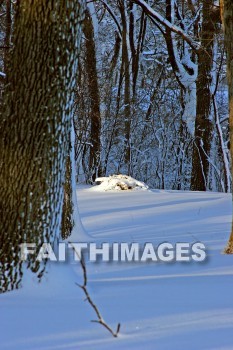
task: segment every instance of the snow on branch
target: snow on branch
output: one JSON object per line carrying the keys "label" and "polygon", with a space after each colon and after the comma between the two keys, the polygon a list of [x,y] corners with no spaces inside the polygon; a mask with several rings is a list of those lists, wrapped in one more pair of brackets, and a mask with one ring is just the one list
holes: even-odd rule
{"label": "snow on branch", "polygon": [[162,16],[143,0],[132,0],[132,1],[140,6],[144,10],[146,14],[153,18],[162,25],[163,25],[167,28],[168,28],[173,32],[179,35],[189,44],[191,48],[197,52],[200,50],[200,43],[199,43],[194,40],[180,28],[170,22]]}

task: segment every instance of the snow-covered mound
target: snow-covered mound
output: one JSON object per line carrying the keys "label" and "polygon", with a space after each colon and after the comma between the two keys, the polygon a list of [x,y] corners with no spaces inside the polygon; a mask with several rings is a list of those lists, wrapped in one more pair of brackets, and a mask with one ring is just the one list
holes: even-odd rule
{"label": "snow-covered mound", "polygon": [[95,183],[100,186],[98,186],[98,189],[105,191],[112,190],[146,190],[149,188],[144,182],[138,181],[135,179],[129,176],[125,175],[111,175],[113,176],[106,177],[102,177],[96,178]]}

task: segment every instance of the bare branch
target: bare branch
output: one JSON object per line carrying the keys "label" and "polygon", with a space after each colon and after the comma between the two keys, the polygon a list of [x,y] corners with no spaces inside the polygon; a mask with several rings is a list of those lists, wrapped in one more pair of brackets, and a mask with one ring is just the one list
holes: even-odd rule
{"label": "bare branch", "polygon": [[132,1],[140,6],[144,10],[146,14],[153,18],[159,23],[180,36],[185,40],[196,53],[198,53],[200,49],[200,43],[199,43],[194,40],[180,28],[177,26],[171,23],[157,12],[149,5],[143,0],[130,0]]}
{"label": "bare branch", "polygon": [[193,0],[188,0],[187,3],[189,8],[192,13],[193,16],[195,16],[196,10],[194,5],[192,1]]}
{"label": "bare branch", "polygon": [[[108,11],[115,23],[117,27],[119,34],[120,37],[122,37],[122,33],[121,26],[115,14],[114,13],[114,12],[111,7],[106,1],[102,0],[99,1],[104,5],[104,6],[107,11]],[[90,0],[92,1],[88,1],[87,3],[95,2],[95,0]]]}
{"label": "bare branch", "polygon": [[105,322],[99,311],[97,306],[94,303],[87,289],[87,274],[86,267],[83,255],[81,255],[80,263],[83,271],[83,285],[81,285],[77,283],[75,284],[78,286],[83,290],[86,297],[86,299],[84,300],[88,301],[94,310],[96,314],[98,319],[97,320],[93,320],[90,322],[98,323],[104,327],[111,333],[113,337],[118,337],[118,336],[120,329],[120,323],[118,323],[116,332],[115,333],[109,325]]}

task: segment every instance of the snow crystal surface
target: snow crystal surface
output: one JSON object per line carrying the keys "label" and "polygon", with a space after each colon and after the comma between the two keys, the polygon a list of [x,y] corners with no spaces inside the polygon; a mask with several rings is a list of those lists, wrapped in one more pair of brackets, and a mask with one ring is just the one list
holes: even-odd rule
{"label": "snow crystal surface", "polygon": [[233,305],[232,301],[233,279],[233,256],[221,254],[228,240],[231,224],[231,194],[218,193],[170,191],[155,190],[145,191],[94,191],[86,186],[78,189],[79,207],[84,227],[95,242],[138,242],[142,244],[149,241],[156,245],[165,241],[173,243],[202,241],[207,247],[207,260],[201,263],[163,263],[159,262],[137,263],[92,263],[87,261],[88,287],[94,301],[99,308],[105,320],[114,330],[121,322],[121,330],[119,338],[113,338],[102,326],[89,321],[97,319],[82,291],[75,283],[83,283],[83,277],[79,264],[57,263],[49,264],[47,273],[42,283],[37,285],[35,275],[28,275],[23,289],[6,294],[0,295],[0,350],[87,350],[132,350],[166,350],[216,350],[233,349],[232,329],[233,325]]}

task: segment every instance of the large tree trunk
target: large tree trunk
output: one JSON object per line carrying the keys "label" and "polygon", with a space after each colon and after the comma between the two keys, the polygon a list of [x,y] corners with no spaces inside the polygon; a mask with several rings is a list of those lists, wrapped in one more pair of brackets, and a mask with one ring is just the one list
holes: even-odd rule
{"label": "large tree trunk", "polygon": [[[224,0],[224,22],[225,38],[225,42],[227,54],[227,73],[228,77],[229,95],[229,113],[230,135],[230,145],[231,159],[233,159],[233,4],[232,0]],[[229,240],[228,245],[225,251],[229,254],[233,254],[233,220],[232,222],[232,231]],[[232,168],[232,175],[233,173],[233,166]]]}
{"label": "large tree trunk", "polygon": [[213,8],[214,2],[213,0],[205,0],[203,3],[203,19],[201,35],[201,44],[202,48],[198,56],[198,67],[197,90],[196,120],[195,123],[195,133],[193,149],[191,185],[191,190],[204,191],[208,190],[209,160],[212,137],[213,125],[213,121],[211,117],[212,95],[211,89],[212,81],[213,56],[213,52],[215,29],[215,24],[213,21],[213,16],[210,15]]}
{"label": "large tree trunk", "polygon": [[[51,241],[60,234],[63,197],[63,188],[69,144],[69,138],[71,122],[71,111],[79,45],[81,34],[81,22],[83,18],[83,1],[62,0],[57,2],[52,0],[22,0],[17,3],[13,41],[14,47],[11,58],[4,98],[4,104],[0,121],[0,170],[1,174],[0,183],[1,192],[0,223],[0,268],[1,272],[0,291],[6,291],[18,287],[22,276],[19,254],[19,243],[26,242],[40,244],[45,241]],[[40,271],[39,262],[32,258],[29,265],[33,271]]]}

